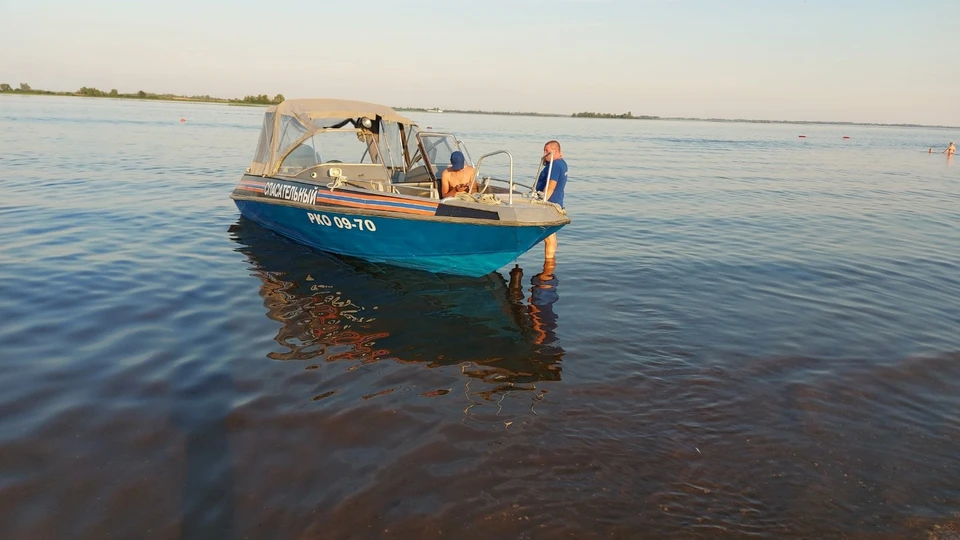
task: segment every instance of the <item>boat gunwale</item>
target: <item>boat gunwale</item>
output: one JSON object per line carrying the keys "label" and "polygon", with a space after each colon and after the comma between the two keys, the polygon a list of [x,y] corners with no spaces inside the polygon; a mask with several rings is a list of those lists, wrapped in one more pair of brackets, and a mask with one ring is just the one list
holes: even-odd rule
{"label": "boat gunwale", "polygon": [[[420,203],[440,204],[443,199],[434,199],[420,196],[401,193],[389,193],[348,185],[344,185],[336,188],[335,190],[365,195],[376,196],[393,199],[397,199]],[[246,173],[241,179],[241,183],[247,178],[255,179],[258,181],[277,181],[298,183],[303,185],[321,188],[330,188],[330,182],[323,182],[319,180],[311,179],[304,179],[293,177],[269,176],[254,175]],[[402,187],[403,183],[395,184],[391,183],[386,185],[398,185]]]}
{"label": "boat gunwale", "polygon": [[[325,211],[356,215],[365,215],[396,219],[440,222],[445,223],[454,223],[478,225],[514,227],[546,227],[569,224],[571,221],[569,217],[565,216],[555,221],[521,222],[517,221],[507,221],[495,219],[465,218],[461,217],[426,215],[369,209],[360,209],[336,205],[314,204],[306,204],[280,199],[269,199],[254,195],[240,195],[234,192],[230,194],[231,199],[244,201],[259,202],[264,204],[285,206],[307,210]],[[482,205],[486,207],[495,208],[489,205]]]}

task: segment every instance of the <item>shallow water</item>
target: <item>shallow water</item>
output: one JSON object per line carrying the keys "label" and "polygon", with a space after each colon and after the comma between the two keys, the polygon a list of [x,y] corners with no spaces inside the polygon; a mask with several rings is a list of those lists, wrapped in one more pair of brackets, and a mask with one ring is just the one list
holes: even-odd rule
{"label": "shallow water", "polygon": [[562,231],[554,275],[543,277],[541,247],[483,280],[439,276],[338,258],[294,245],[242,219],[228,196],[254,150],[263,109],[200,104],[0,95],[0,321],[0,508],[2,538],[403,538],[808,537],[956,537],[960,526],[960,163],[926,151],[960,137],[947,129],[505,117],[417,113],[423,125],[462,133],[474,156],[503,147],[515,153],[518,175],[532,176],[543,141],[558,137],[572,170],[567,200],[573,222]]}

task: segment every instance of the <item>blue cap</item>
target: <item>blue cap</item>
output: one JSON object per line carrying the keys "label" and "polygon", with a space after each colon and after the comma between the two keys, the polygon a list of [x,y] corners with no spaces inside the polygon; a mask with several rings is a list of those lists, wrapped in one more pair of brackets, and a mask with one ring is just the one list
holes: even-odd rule
{"label": "blue cap", "polygon": [[458,171],[463,169],[465,165],[465,159],[463,153],[459,151],[454,151],[451,155],[450,159],[451,167],[454,171]]}

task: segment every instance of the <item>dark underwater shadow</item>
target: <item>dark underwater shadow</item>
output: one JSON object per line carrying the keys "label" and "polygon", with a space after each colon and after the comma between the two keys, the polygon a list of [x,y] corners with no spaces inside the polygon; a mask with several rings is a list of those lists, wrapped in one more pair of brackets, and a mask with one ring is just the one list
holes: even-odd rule
{"label": "dark underwater shadow", "polygon": [[250,261],[252,273],[262,281],[259,292],[267,309],[267,317],[282,324],[274,340],[281,346],[267,355],[273,360],[317,362],[351,362],[361,365],[388,360],[430,368],[459,365],[464,376],[493,384],[492,392],[521,389],[541,381],[560,381],[563,351],[556,337],[557,319],[551,308],[557,298],[555,277],[544,281],[534,276],[529,302],[525,302],[521,268],[515,267],[509,284],[497,271],[480,278],[435,274],[328,254],[293,243],[241,217],[229,232]]}
{"label": "dark underwater shadow", "polygon": [[225,539],[234,537],[236,486],[233,452],[231,448],[228,420],[234,383],[228,374],[218,373],[177,392],[174,402],[173,421],[183,433],[185,441],[184,455],[185,467],[181,495],[181,539]]}

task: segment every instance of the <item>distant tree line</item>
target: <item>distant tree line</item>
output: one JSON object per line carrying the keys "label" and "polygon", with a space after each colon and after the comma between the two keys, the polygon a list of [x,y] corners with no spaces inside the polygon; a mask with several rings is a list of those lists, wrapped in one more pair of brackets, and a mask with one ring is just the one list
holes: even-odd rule
{"label": "distant tree line", "polygon": [[[16,88],[6,83],[0,83],[0,93],[70,96],[101,97],[136,99],[147,99],[223,103],[241,105],[263,105],[278,104],[285,99],[282,94],[278,94],[271,100],[267,94],[245,96],[241,99],[233,98],[229,99],[217,98],[206,95],[187,96],[183,95],[149,93],[142,90],[132,94],[120,93],[115,89],[105,92],[95,88],[81,87],[77,92],[58,92],[34,89],[28,83],[22,83]],[[736,119],[680,117],[634,116],[629,112],[621,114],[586,112],[573,113],[571,117],[584,118],[596,118],[662,120],[701,121],[743,123],[811,124],[830,125],[851,125],[874,126],[959,128],[960,126],[928,125],[904,123],[879,123],[839,121]],[[531,112],[516,112],[446,109],[449,113],[549,117],[567,117],[567,114],[558,114]],[[431,110],[424,108],[397,107],[397,110],[426,112]]]}
{"label": "distant tree line", "polygon": [[119,97],[120,95],[116,89],[113,89],[108,92],[104,92],[97,89],[93,88],[82,87],[77,93],[79,95],[93,97]]}
{"label": "distant tree line", "polygon": [[77,92],[55,92],[43,90],[34,90],[28,83],[20,83],[18,88],[14,88],[9,84],[0,82],[0,93],[19,93],[32,94],[101,97],[136,99],[146,99],[211,102],[246,104],[266,105],[277,104],[285,99],[282,94],[278,94],[272,98],[265,94],[255,96],[249,95],[241,99],[229,99],[215,98],[208,95],[198,96],[186,96],[182,95],[149,93],[142,90],[135,93],[119,93],[117,89],[105,91],[92,87],[81,87]]}
{"label": "distant tree line", "polygon": [[[450,109],[443,109],[447,113],[471,114],[494,115],[518,116],[553,117],[566,117],[566,114],[539,113],[537,112],[519,112],[497,111],[472,110]],[[398,111],[417,112],[436,112],[437,108],[409,107],[398,106],[393,108]]]}
{"label": "distant tree line", "polygon": [[249,95],[244,97],[242,100],[244,103],[259,104],[277,104],[283,101],[284,97],[280,93],[271,100],[266,94],[260,94],[262,95],[253,96]]}
{"label": "distant tree line", "polygon": [[602,118],[625,119],[660,119],[660,116],[651,116],[645,115],[637,116],[633,116],[631,111],[621,114],[602,113],[592,112],[580,112],[572,114],[572,117],[579,118]]}
{"label": "distant tree line", "polygon": [[40,90],[36,90],[32,89],[30,85],[26,83],[20,83],[18,88],[14,88],[9,84],[3,82],[0,86],[0,93],[20,93],[43,94],[56,94],[53,92]]}

